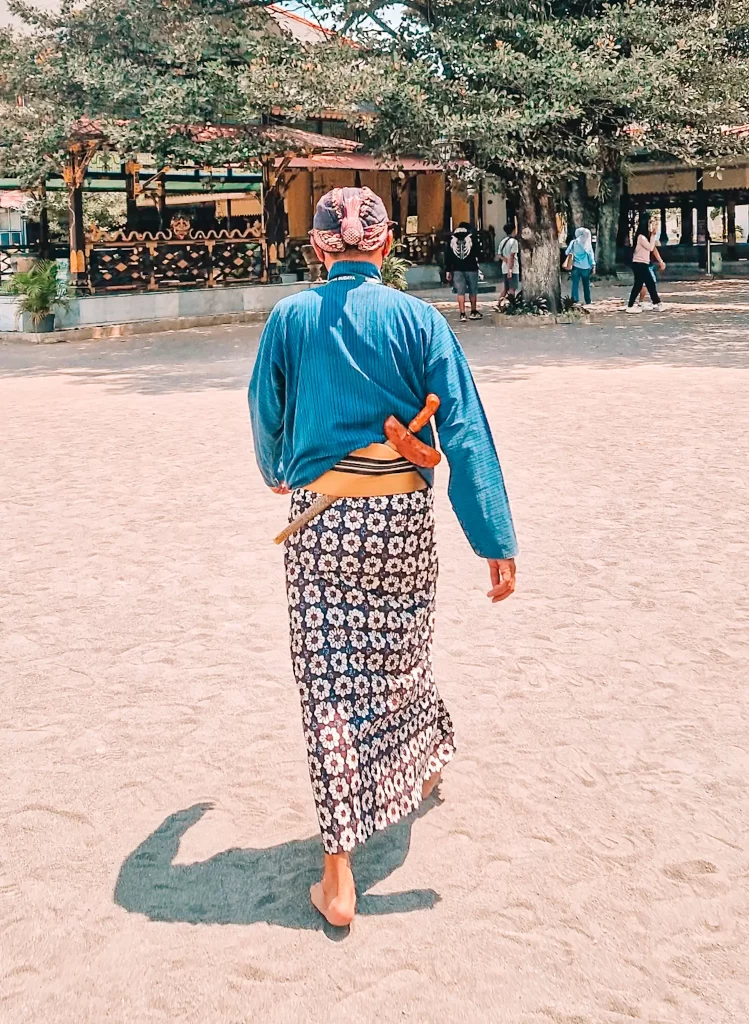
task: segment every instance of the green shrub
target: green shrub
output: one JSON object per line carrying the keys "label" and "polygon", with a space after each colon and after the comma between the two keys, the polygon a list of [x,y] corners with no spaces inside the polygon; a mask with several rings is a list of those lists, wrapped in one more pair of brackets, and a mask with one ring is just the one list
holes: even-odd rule
{"label": "green shrub", "polygon": [[4,288],[5,292],[19,297],[18,315],[28,315],[35,328],[58,307],[66,308],[69,304],[66,294],[61,292],[60,284],[57,274],[58,269],[55,261],[41,261],[34,263],[30,270],[18,272],[12,275]]}
{"label": "green shrub", "polygon": [[406,260],[390,254],[384,258],[381,271],[383,283],[388,286],[404,292],[408,288],[406,275],[408,268],[413,264]]}

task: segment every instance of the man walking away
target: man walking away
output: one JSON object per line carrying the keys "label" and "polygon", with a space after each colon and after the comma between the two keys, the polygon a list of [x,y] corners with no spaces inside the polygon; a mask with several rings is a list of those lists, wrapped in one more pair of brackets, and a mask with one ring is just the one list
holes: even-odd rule
{"label": "man walking away", "polygon": [[479,278],[478,249],[477,239],[469,224],[464,222],[453,231],[445,246],[445,267],[447,280],[452,281],[454,290],[457,294],[457,299],[461,322],[466,322],[465,301],[466,291],[469,295],[471,310],[470,319],[475,320],[481,319],[482,315],[477,309],[478,284]]}
{"label": "man walking away", "polygon": [[519,245],[517,237],[517,226],[513,223],[509,223],[504,226],[506,236],[499,244],[497,255],[502,265],[502,284],[498,308],[508,296],[515,296],[519,290]]}

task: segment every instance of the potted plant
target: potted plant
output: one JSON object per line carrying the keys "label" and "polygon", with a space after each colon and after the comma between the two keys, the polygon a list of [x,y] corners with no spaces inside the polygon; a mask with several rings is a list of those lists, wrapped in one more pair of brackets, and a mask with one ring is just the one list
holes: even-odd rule
{"label": "potted plant", "polygon": [[41,260],[33,264],[29,270],[19,271],[12,275],[4,289],[6,293],[18,296],[17,315],[21,317],[22,326],[25,330],[29,324],[35,333],[51,333],[54,329],[56,308],[67,308],[69,302],[66,295],[61,291],[57,273],[57,264],[53,261]]}
{"label": "potted plant", "polygon": [[407,280],[407,271],[413,265],[410,261],[396,256],[391,253],[384,258],[381,271],[382,280],[385,285],[401,291],[406,291],[408,287]]}

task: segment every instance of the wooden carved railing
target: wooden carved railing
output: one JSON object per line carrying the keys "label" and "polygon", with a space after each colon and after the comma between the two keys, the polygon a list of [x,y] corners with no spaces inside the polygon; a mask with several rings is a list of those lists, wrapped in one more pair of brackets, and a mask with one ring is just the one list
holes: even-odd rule
{"label": "wooden carved railing", "polygon": [[261,282],[265,276],[265,242],[260,224],[252,225],[244,230],[193,231],[185,220],[175,219],[170,230],[154,232],[104,232],[94,229],[87,237],[87,260],[90,291],[155,290],[178,287],[212,287],[238,282]]}
{"label": "wooden carved railing", "polygon": [[415,264],[433,264],[439,247],[437,236],[433,234],[427,235],[404,235],[394,245],[396,255]]}

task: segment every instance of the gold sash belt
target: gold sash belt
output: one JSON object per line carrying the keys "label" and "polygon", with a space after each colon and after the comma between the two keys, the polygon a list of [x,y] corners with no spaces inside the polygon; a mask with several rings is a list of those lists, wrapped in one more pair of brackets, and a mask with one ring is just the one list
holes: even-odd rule
{"label": "gold sash belt", "polygon": [[[328,471],[307,485],[304,489],[316,493],[337,497],[365,497],[386,496],[426,489],[428,485],[426,481],[416,469],[382,475],[371,475],[364,473],[343,472],[334,468]],[[366,447],[352,452],[351,455],[379,461],[393,461],[402,458],[399,453],[385,443],[372,443]]]}

